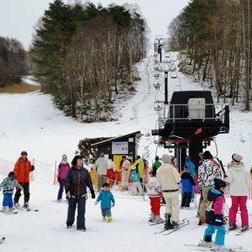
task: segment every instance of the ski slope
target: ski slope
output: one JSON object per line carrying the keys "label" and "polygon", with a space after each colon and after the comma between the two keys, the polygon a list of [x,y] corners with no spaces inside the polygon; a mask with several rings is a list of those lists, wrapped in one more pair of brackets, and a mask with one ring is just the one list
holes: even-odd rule
{"label": "ski slope", "polygon": [[[115,251],[145,251],[149,252],[158,251],[193,251],[193,249],[184,246],[184,242],[197,244],[202,237],[204,227],[197,226],[196,209],[194,206],[191,210],[181,210],[181,218],[190,218],[190,225],[181,230],[169,236],[153,234],[162,229],[162,225],[150,227],[147,221],[150,210],[148,198],[144,201],[141,197],[130,196],[126,193],[115,192],[116,206],[112,210],[114,221],[109,224],[102,222],[99,207],[94,205],[94,200],[89,199],[87,203],[86,223],[87,233],[66,229],[65,224],[67,207],[67,203],[56,203],[57,186],[52,184],[55,161],[60,161],[61,154],[66,153],[72,159],[79,140],[86,137],[113,136],[140,130],[144,135],[140,144],[139,153],[145,155],[150,161],[154,159],[156,147],[152,142],[152,137],[147,134],[155,127],[157,116],[153,108],[154,101],[153,74],[153,58],[150,56],[137,65],[141,78],[137,87],[137,93],[125,103],[119,107],[119,120],[114,122],[83,124],[79,123],[72,119],[64,116],[62,112],[57,110],[52,103],[51,96],[36,92],[25,94],[0,94],[1,121],[0,126],[0,171],[1,177],[12,168],[21,150],[28,150],[30,160],[35,158],[36,171],[33,182],[31,182],[31,208],[38,208],[40,212],[21,212],[16,215],[7,215],[0,213],[0,235],[6,236],[6,241],[0,247],[0,251],[6,252],[23,251],[31,252],[58,251],[64,252]],[[252,161],[250,151],[252,144],[251,127],[252,113],[244,113],[234,110],[231,114],[231,131],[229,135],[224,135],[217,138],[219,156],[225,162],[229,161],[232,152],[241,152],[248,166]],[[189,77],[179,74],[179,80],[169,80],[169,95],[178,88],[184,90],[203,89],[203,87],[191,81]],[[252,247],[251,233],[249,232],[240,237],[233,233],[227,234],[226,243],[229,247],[241,245],[248,249]],[[158,154],[162,154],[166,150],[158,149]],[[250,204],[249,208],[250,214],[252,209]],[[164,213],[164,207],[160,210]]]}

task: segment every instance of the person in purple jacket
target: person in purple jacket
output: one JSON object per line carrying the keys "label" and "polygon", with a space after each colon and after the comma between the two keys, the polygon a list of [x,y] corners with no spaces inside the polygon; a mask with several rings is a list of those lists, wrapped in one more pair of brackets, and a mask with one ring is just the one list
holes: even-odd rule
{"label": "person in purple jacket", "polygon": [[57,201],[61,201],[64,188],[65,182],[65,180],[67,176],[68,172],[70,168],[70,166],[67,159],[67,156],[64,154],[62,157],[62,159],[58,167],[58,175],[59,189],[58,194]]}

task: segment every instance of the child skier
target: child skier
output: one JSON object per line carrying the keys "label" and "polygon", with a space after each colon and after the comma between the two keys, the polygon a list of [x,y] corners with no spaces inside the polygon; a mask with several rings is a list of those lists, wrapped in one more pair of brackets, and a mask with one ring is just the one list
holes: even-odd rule
{"label": "child skier", "polygon": [[0,185],[0,192],[3,187],[3,203],[2,201],[3,210],[4,212],[8,212],[8,209],[10,212],[14,210],[13,203],[13,197],[12,199],[14,188],[21,190],[23,190],[22,186],[16,181],[14,172],[11,172],[7,175],[9,176],[5,178]]}
{"label": "child skier", "polygon": [[108,183],[104,183],[103,185],[103,189],[101,190],[97,199],[95,203],[97,205],[101,200],[101,210],[102,216],[104,221],[110,222],[112,221],[111,206],[111,202],[114,208],[115,202],[113,195],[110,190],[110,187]]}
{"label": "child skier", "polygon": [[227,181],[229,182],[230,186],[230,192],[232,203],[232,205],[229,211],[229,229],[232,230],[237,229],[236,218],[237,213],[239,208],[241,213],[242,227],[242,231],[246,231],[249,227],[249,217],[247,207],[247,203],[249,183],[249,174],[243,162],[242,161],[242,156],[236,153],[232,155],[232,161],[231,163],[227,165],[228,169],[228,173],[227,174],[228,176]]}
{"label": "child skier", "polygon": [[[216,249],[221,249],[224,245],[225,237],[225,233],[226,233],[224,225],[225,223],[222,211],[224,206],[225,199],[224,194],[224,190],[227,185],[226,182],[220,179],[215,179],[214,182],[214,189],[210,189],[208,193],[207,197],[210,202],[211,203],[209,207],[206,211],[206,222],[208,225],[205,231],[203,240],[201,244],[198,245],[206,247],[212,248],[211,247],[215,246]],[[212,236],[215,232],[216,230],[215,244],[212,243]]]}
{"label": "child skier", "polygon": [[137,195],[139,193],[141,195],[143,195],[143,189],[140,181],[140,177],[138,172],[137,171],[136,167],[132,166],[134,167],[131,167],[130,177],[129,178],[131,182],[132,180],[132,193],[133,195]]}
{"label": "child skier", "polygon": [[149,181],[147,185],[146,186],[147,192],[149,196],[151,209],[151,216],[149,220],[151,222],[162,223],[164,222],[162,218],[160,218],[161,197],[161,187],[155,175],[157,173],[154,171],[152,171],[148,174],[150,174]]}
{"label": "child skier", "polygon": [[193,191],[193,187],[195,184],[193,178],[187,170],[186,170],[182,173],[181,177],[182,193],[182,197],[181,208],[185,207],[188,208],[190,207],[190,205],[192,197]]}

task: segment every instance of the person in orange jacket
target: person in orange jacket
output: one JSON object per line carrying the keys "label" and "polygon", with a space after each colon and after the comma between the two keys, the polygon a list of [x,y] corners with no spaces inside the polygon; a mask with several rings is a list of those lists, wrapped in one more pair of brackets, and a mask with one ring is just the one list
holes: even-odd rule
{"label": "person in orange jacket", "polygon": [[[28,157],[27,159],[28,154],[26,151],[22,151],[21,154],[21,156],[17,161],[15,165],[14,171],[15,173],[17,182],[22,186],[24,193],[24,203],[23,207],[28,209],[29,207],[28,203],[30,198],[29,184],[30,180],[30,171],[31,173],[34,169],[34,167],[28,159]],[[14,198],[14,204],[16,208],[20,208],[19,201],[21,194],[21,190],[17,189]]]}

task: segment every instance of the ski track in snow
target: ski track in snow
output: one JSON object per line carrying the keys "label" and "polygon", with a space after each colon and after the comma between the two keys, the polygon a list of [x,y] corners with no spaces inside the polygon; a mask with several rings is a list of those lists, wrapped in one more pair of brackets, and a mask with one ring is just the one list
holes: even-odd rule
{"label": "ski track in snow", "polygon": [[[0,173],[6,173],[6,168],[11,169],[21,150],[27,150],[30,159],[35,158],[36,171],[34,175],[34,180],[31,184],[31,207],[34,209],[38,208],[40,212],[21,212],[16,215],[7,215],[1,214],[0,221],[0,235],[6,236],[6,241],[0,245],[0,251],[7,252],[25,251],[30,252],[59,251],[63,252],[116,251],[175,251],[190,251],[183,244],[196,243],[202,238],[204,227],[197,226],[196,209],[188,210],[181,210],[181,218],[190,218],[190,225],[168,236],[153,234],[163,228],[163,224],[151,227],[147,221],[150,210],[148,197],[145,201],[140,197],[133,197],[125,193],[115,192],[116,206],[112,210],[114,220],[111,224],[103,223],[101,219],[99,206],[94,206],[94,200],[88,199],[86,217],[87,233],[79,232],[74,229],[67,230],[65,224],[67,207],[67,203],[55,203],[58,186],[52,185],[54,166],[54,160],[60,160],[61,154],[66,153],[71,160],[79,140],[84,137],[115,136],[137,130],[147,133],[154,129],[157,117],[153,109],[154,98],[152,62],[152,56],[137,64],[142,79],[138,83],[136,95],[127,101],[121,111],[122,117],[116,122],[82,124],[64,116],[62,112],[55,109],[50,96],[37,92],[21,95],[0,94],[1,121],[0,126]],[[252,113],[244,113],[234,110],[231,114],[231,130],[230,135],[224,135],[217,137],[220,157],[227,163],[232,152],[239,151],[248,163],[252,161],[251,156],[252,135],[251,131]],[[202,89],[201,85],[194,83],[190,78],[179,73],[179,80],[169,79],[169,97],[175,89],[190,90]],[[252,247],[250,231],[239,238],[231,233],[227,235],[226,240],[227,247],[235,247],[241,244],[246,248]],[[139,154],[146,152],[146,146],[149,145],[150,162],[154,157],[156,147],[152,142],[152,137],[142,137]],[[162,149],[158,149],[158,155],[168,151]],[[249,211],[251,214],[252,206],[249,201]],[[164,207],[160,209],[163,216]]]}

